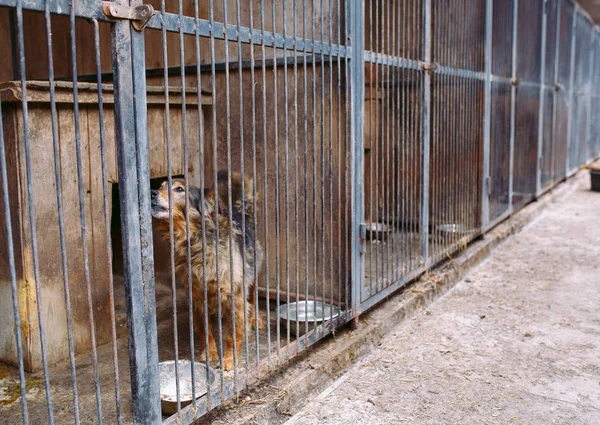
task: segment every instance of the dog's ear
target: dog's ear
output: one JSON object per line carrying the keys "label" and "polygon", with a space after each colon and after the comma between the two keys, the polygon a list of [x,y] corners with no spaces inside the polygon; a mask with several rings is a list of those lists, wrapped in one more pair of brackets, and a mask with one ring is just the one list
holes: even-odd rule
{"label": "dog's ear", "polygon": [[228,187],[228,179],[231,178],[231,187],[232,203],[234,204],[242,199],[243,194],[242,189],[242,177],[240,173],[234,172],[229,173],[227,170],[219,170],[217,176],[217,187],[219,198],[227,205],[229,200]]}
{"label": "dog's ear", "polygon": [[[214,190],[209,188],[205,188],[202,197],[200,190],[197,190],[197,195],[194,195],[196,200],[193,204],[200,214],[210,215],[216,212],[222,214],[226,212],[226,206]],[[192,195],[190,193],[190,200]]]}
{"label": "dog's ear", "polygon": [[197,211],[201,211],[201,205],[202,199],[200,191],[198,188],[191,186],[187,189],[190,207],[197,210]]}

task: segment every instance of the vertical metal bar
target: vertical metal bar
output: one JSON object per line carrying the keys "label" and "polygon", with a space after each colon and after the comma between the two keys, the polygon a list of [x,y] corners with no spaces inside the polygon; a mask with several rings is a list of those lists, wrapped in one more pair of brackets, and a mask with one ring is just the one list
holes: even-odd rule
{"label": "vertical metal bar", "polygon": [[[204,196],[205,180],[204,121],[202,107],[202,89],[201,66],[196,66],[196,77],[198,108],[199,154],[200,201],[200,206],[202,245],[202,263],[206,264],[206,218],[203,210],[205,200]],[[203,274],[202,279],[203,301],[203,317],[201,317],[202,323],[197,325],[203,327],[204,333],[204,341],[201,341],[204,345],[205,376],[206,382],[210,382],[210,373],[209,361],[210,363],[209,343],[211,328],[209,327],[208,304],[208,292],[206,275]],[[195,36],[196,59],[200,60],[199,9],[198,0],[194,0]],[[211,409],[212,392],[211,385],[207,385],[206,404],[206,412]],[[193,329],[191,337],[193,339]]]}
{"label": "vertical metal bar", "polygon": [[115,311],[114,298],[114,288],[112,254],[112,243],[110,229],[111,224],[110,213],[112,206],[109,206],[108,195],[108,187],[106,145],[104,121],[104,113],[102,97],[101,57],[100,52],[100,38],[99,25],[97,20],[93,18],[94,32],[96,75],[97,79],[99,130],[101,158],[103,201],[104,224],[105,228],[105,243],[107,251],[107,263],[106,267],[109,280],[109,308],[111,324],[111,341],[114,373],[115,393],[115,403],[117,424],[122,425],[120,397],[119,370],[117,340]]}
{"label": "vertical metal bar", "polygon": [[595,43],[592,30],[589,36],[591,40],[590,43],[590,56],[589,61],[590,63],[589,74],[587,83],[589,88],[586,92],[589,102],[588,107],[586,137],[585,139],[586,143],[586,150],[584,159],[584,163],[594,159],[594,155],[593,151],[591,138],[592,118],[593,97],[594,85],[593,86],[594,79],[593,74],[596,61],[596,54]]}
{"label": "vertical metal bar", "polygon": [[550,176],[552,186],[556,181],[555,159],[556,153],[556,143],[557,121],[557,112],[559,101],[559,68],[560,40],[562,5],[562,0],[557,0],[557,3],[555,35],[554,70],[554,79],[552,83],[553,87],[553,100],[552,123],[552,146],[551,155],[552,157],[550,163],[551,167]]}
{"label": "vertical metal bar", "polygon": [[[329,280],[330,304],[332,309],[334,304],[333,295],[333,288],[334,284],[333,267],[334,254],[333,235],[334,226],[333,215],[333,199],[334,195],[333,186],[333,99],[334,95],[333,88],[333,55],[332,53],[333,39],[332,17],[333,13],[333,0],[329,0],[329,15],[328,19],[329,27],[329,70],[329,91],[328,95],[329,99],[329,157],[328,161],[329,199],[329,245],[328,249],[330,254],[329,259]],[[333,322],[329,325],[333,328]],[[325,300],[325,293],[323,297]]]}
{"label": "vertical metal bar", "polygon": [[[286,344],[289,345],[290,341],[290,286],[289,253],[289,198],[289,121],[288,98],[289,94],[288,81],[287,61],[288,55],[287,48],[283,48],[283,55],[284,99],[284,151],[285,177],[284,188],[285,210],[284,216],[285,226],[285,274],[286,296],[286,315],[287,319],[286,328],[287,332],[286,337]],[[287,0],[283,0],[283,37],[287,38]]]}
{"label": "vertical metal bar", "polygon": [[[374,182],[376,178],[374,173],[376,157],[374,146],[377,142],[376,132],[376,119],[374,116],[374,108],[377,97],[377,87],[375,87],[375,98],[373,95],[373,68],[374,66],[373,61],[369,61],[369,117],[368,121],[369,135],[369,146],[370,148],[368,157],[369,161],[369,185],[365,188],[369,191],[368,196],[368,215],[369,221],[368,226],[372,226],[374,222],[373,200],[376,195]],[[369,296],[371,296],[376,292],[373,288],[373,284],[376,283],[376,273],[373,267],[373,257],[374,241],[370,240],[368,249],[369,255],[368,263]],[[373,38],[374,27],[373,14],[373,6],[374,0],[367,0],[369,4],[369,51],[375,52]]]}
{"label": "vertical metal bar", "polygon": [[[317,177],[317,152],[316,148],[317,138],[317,131],[316,98],[317,94],[316,87],[317,76],[316,69],[316,56],[313,51],[312,62],[312,160],[313,164],[312,183],[312,197],[313,203],[312,220],[313,218],[312,229],[313,257],[314,261],[313,268],[313,279],[314,283],[313,292],[313,314],[316,316],[318,278],[318,257],[317,228],[317,189],[316,185]],[[316,41],[315,34],[315,0],[311,0],[311,8],[312,12],[311,25],[311,36],[312,44],[314,47]],[[317,324],[315,320],[314,325],[315,334],[317,329]]]}
{"label": "vertical metal bar", "polygon": [[[251,76],[251,114],[252,118],[251,122],[252,130],[252,171],[253,211],[257,212],[257,163],[256,158],[257,154],[256,149],[256,98],[255,57],[254,46],[250,46]],[[258,267],[253,267],[253,279],[255,291],[254,297],[255,303],[253,307],[254,311],[255,333],[255,344],[256,364],[260,363],[260,337],[258,289]],[[249,10],[250,8],[249,20],[250,32],[254,31],[253,8],[253,0],[249,0]],[[256,233],[258,230],[258,223],[256,212],[253,216],[253,228]],[[253,237],[253,250],[255,257],[257,252],[257,236]]]}
{"label": "vertical metal bar", "polygon": [[[321,116],[320,129],[321,171],[320,176],[321,196],[321,200],[320,204],[321,208],[320,220],[321,224],[321,267],[322,271],[321,276],[321,297],[322,311],[325,311],[325,284],[326,276],[325,271],[326,267],[325,252],[325,169],[325,68],[324,55],[322,52],[320,56],[321,60],[320,68],[321,74]],[[324,0],[320,0],[320,37],[321,45],[324,46],[324,28],[325,24],[324,13]]]}
{"label": "vertical metal bar", "polygon": [[[263,108],[262,121],[263,133],[264,187],[263,186],[264,194],[264,225],[265,237],[269,230],[268,210],[269,206],[268,199],[269,199],[268,184],[268,154],[269,150],[268,145],[266,109],[267,111],[266,53],[265,38],[265,0],[260,0],[261,30],[262,74],[262,104]],[[267,353],[270,354],[271,350],[270,303],[270,297],[269,253],[269,247],[268,238],[266,237],[265,249],[265,269],[266,303]]]}
{"label": "vertical metal bar", "polygon": [[53,425],[54,421],[53,405],[51,394],[46,342],[45,327],[42,311],[41,283],[40,278],[38,249],[37,242],[37,230],[35,210],[35,202],[33,194],[33,180],[31,166],[32,168],[30,149],[27,91],[27,87],[25,61],[25,48],[23,24],[23,0],[18,0],[16,8],[16,16],[18,36],[18,47],[20,78],[22,93],[22,102],[23,138],[25,155],[26,175],[28,214],[31,239],[32,258],[34,277],[35,292],[37,307],[37,316],[39,327],[41,356],[43,369],[45,390],[49,424]]}
{"label": "vertical metal bar", "polygon": [[26,384],[24,368],[23,340],[20,315],[14,250],[12,228],[11,212],[7,170],[4,140],[2,106],[0,101],[0,179],[2,182],[2,195],[4,214],[10,280],[11,286],[11,295],[13,311],[14,328],[16,345],[16,352],[20,386],[22,421],[23,425],[29,425],[29,418],[26,394]]}
{"label": "vertical metal bar", "polygon": [[347,26],[347,32],[346,45],[351,49],[352,55],[350,61],[348,81],[350,86],[350,112],[352,121],[350,129],[351,152],[350,157],[351,177],[350,181],[351,187],[351,284],[352,305],[356,318],[361,310],[361,292],[364,282],[364,259],[361,248],[360,225],[363,221],[364,214],[363,210],[364,184],[363,166],[364,162],[363,137],[364,85],[364,2],[351,1],[346,3],[347,11],[350,21]]}
{"label": "vertical metal bar", "polygon": [[[246,187],[244,133],[244,120],[243,71],[242,62],[243,58],[241,38],[238,37],[237,45],[238,49],[238,77],[240,132],[240,161],[241,187],[241,209],[243,213],[241,214],[242,228],[242,263],[244,266],[242,269],[242,276],[243,294],[247,294],[247,279],[250,277],[246,275],[246,265],[248,260],[246,256],[247,251],[246,246],[246,231],[248,224],[246,221]],[[248,314],[247,297],[243,296],[243,316],[244,336],[245,358],[245,364],[247,371],[249,367]],[[241,24],[241,7],[240,0],[236,0],[236,21],[238,33],[240,32]],[[252,15],[252,7],[250,7],[250,15]],[[239,389],[236,384],[236,391]],[[251,44],[250,49],[254,49]]]}
{"label": "vertical metal bar", "polygon": [[546,90],[545,85],[546,59],[547,27],[549,0],[540,0],[542,5],[542,24],[540,66],[540,75],[539,80],[540,84],[539,101],[538,128],[537,154],[536,169],[536,197],[540,195],[542,189],[541,185],[543,148],[544,136],[545,100],[545,94]]}
{"label": "vertical metal bar", "polygon": [[[225,38],[224,45],[225,64],[226,62],[225,72],[226,138],[227,183],[227,211],[229,223],[233,223],[233,211],[232,182],[231,129],[230,75],[229,60],[229,41]],[[238,392],[237,349],[235,306],[235,290],[233,250],[233,232],[228,231],[229,265],[229,276],[230,290],[232,295],[230,302],[230,329],[231,335],[227,336],[231,338],[231,344],[233,359],[233,378],[235,391]],[[228,0],[223,0],[223,4],[224,27],[228,29]],[[229,345],[226,339],[226,350]],[[243,245],[242,251],[246,249]],[[242,233],[246,233],[243,228]],[[218,182],[215,181],[215,187]],[[219,320],[228,320],[226,318]],[[225,361],[229,360],[225,357]]]}
{"label": "vertical metal bar", "polygon": [[493,6],[493,0],[486,0],[485,62],[485,78],[484,101],[484,119],[483,124],[484,128],[483,149],[483,160],[482,203],[482,208],[481,225],[482,229],[486,229],[490,220],[488,187],[490,184],[490,156],[491,134],[491,95],[492,49],[492,44]]}
{"label": "vertical metal bar", "polygon": [[[308,302],[309,296],[309,231],[308,218],[309,214],[308,195],[308,111],[308,73],[306,49],[306,43],[305,41],[303,56],[303,78],[304,108],[303,112],[304,128],[304,164],[305,168],[304,177],[304,198],[305,208],[304,212],[305,224],[305,297]],[[307,41],[307,0],[303,0],[303,39]],[[309,333],[308,314],[305,317],[305,333]]]}
{"label": "vertical metal bar", "polygon": [[94,311],[89,263],[87,232],[87,226],[84,193],[83,168],[81,150],[80,123],[80,119],[78,98],[76,37],[75,0],[71,0],[70,17],[71,66],[72,74],[72,81],[74,124],[76,159],[77,180],[81,233],[84,273],[89,317],[88,318],[93,364],[96,401],[97,415],[98,423],[102,425],[103,421],[102,416],[102,402],[100,390],[100,382],[96,341]]}
{"label": "vertical metal bar", "polygon": [[[274,130],[274,154],[275,158],[274,162],[275,178],[275,237],[276,265],[275,269],[276,293],[276,333],[277,341],[276,345],[278,353],[281,347],[281,332],[280,313],[279,309],[280,303],[280,264],[281,260],[280,241],[280,227],[279,172],[279,124],[278,119],[279,115],[278,102],[278,88],[277,49],[273,45],[273,85],[274,89],[273,94]],[[272,17],[273,33],[275,34],[277,30],[276,9],[276,2],[272,2]]]}
{"label": "vertical metal bar", "polygon": [[[177,413],[181,410],[180,389],[179,360],[179,340],[178,336],[177,289],[176,274],[174,225],[173,210],[173,201],[172,197],[173,187],[172,164],[172,152],[170,118],[169,78],[168,67],[167,32],[165,24],[163,25],[161,31],[162,54],[163,68],[163,91],[165,106],[164,132],[166,140],[167,179],[168,197],[169,240],[170,254],[171,288],[171,297],[172,317],[175,378],[176,404]],[[164,16],[166,12],[166,0],[161,0],[161,12]]]}
{"label": "vertical metal bar", "polygon": [[572,134],[574,126],[572,125],[574,104],[576,91],[574,87],[575,75],[575,64],[576,42],[577,19],[579,7],[578,3],[574,3],[573,18],[572,25],[570,66],[569,77],[569,93],[568,91],[569,99],[568,106],[567,139],[566,171],[567,177],[570,173],[571,167],[570,151],[573,140]]}
{"label": "vertical metal bar", "polygon": [[[216,86],[216,64],[215,41],[214,0],[209,0],[209,6],[210,38],[211,62],[211,81],[212,103],[212,144],[213,156],[212,160],[213,170],[213,186],[216,187],[218,180],[218,151],[217,128],[217,109]],[[217,347],[220,369],[220,397],[222,402],[224,399],[224,388],[225,384],[223,354],[223,337],[222,318],[221,291],[217,289],[217,327],[219,339]],[[220,289],[219,252],[219,248],[215,252],[216,287]],[[215,226],[215,245],[220,247],[220,232],[219,226]],[[207,286],[207,282],[205,282],[205,289]],[[210,320],[214,322],[213,317]],[[210,329],[214,329],[213,325]],[[265,196],[267,192],[265,189]],[[219,202],[217,198],[216,202]]]}
{"label": "vertical metal bar", "polygon": [[[138,91],[145,80],[145,70],[140,68],[140,63],[143,59],[143,51],[136,45],[132,44],[131,24],[125,20],[112,24],[112,54],[113,60],[115,99],[115,125],[118,164],[125,291],[129,337],[129,349],[132,403],[134,424],[157,424],[161,423],[160,390],[157,370],[158,360],[158,351],[154,310],[153,283],[147,260],[152,241],[146,223],[150,222],[149,216],[150,208],[145,211],[140,211],[148,200],[141,199],[145,194],[139,183],[138,167],[144,165],[138,163],[138,155],[146,156],[142,146],[138,146],[145,134],[137,132],[146,124],[141,108],[145,102],[145,91]],[[142,253],[142,242],[148,244]],[[140,71],[144,78],[139,78]],[[151,290],[152,294],[145,292]]]}
{"label": "vertical metal bar", "polygon": [[[297,1],[293,0],[293,33],[294,41],[293,48],[294,62],[293,66],[294,94],[293,102],[294,106],[294,154],[296,158],[296,165],[294,166],[295,176],[294,184],[295,196],[295,201],[294,205],[295,209],[294,221],[295,225],[295,241],[296,245],[295,250],[295,283],[296,303],[300,302],[299,286],[300,282],[300,264],[299,260],[300,242],[299,213],[299,176],[300,160],[298,140],[298,52],[296,40],[297,36]],[[300,316],[296,314],[296,335],[300,335]],[[302,62],[306,62],[305,57]]]}
{"label": "vertical metal bar", "polygon": [[58,214],[59,233],[61,256],[61,264],[67,321],[69,357],[72,390],[73,394],[73,409],[74,419],[76,424],[80,424],[79,403],[75,357],[75,350],[73,336],[73,322],[71,304],[71,299],[68,270],[63,207],[60,155],[60,149],[58,139],[58,122],[55,95],[55,89],[53,55],[52,39],[51,18],[48,2],[46,0],[45,9],[45,24],[47,43],[48,65],[48,73],[52,127],[52,132],[56,194]]}
{"label": "vertical metal bar", "polygon": [[[338,188],[338,206],[343,204],[346,208],[348,202],[342,195],[342,157],[346,154],[342,144],[342,105],[342,93],[341,89],[342,85],[342,66],[340,53],[338,50],[337,61],[337,116],[338,166],[338,174],[337,178]],[[345,241],[345,237],[347,226],[345,208],[340,213],[340,217],[338,220],[337,232],[338,248],[338,307],[342,307],[342,280],[345,288],[348,285],[342,270],[347,268],[347,261],[345,260],[346,250],[342,248],[342,241]],[[336,15],[337,35],[337,42],[338,46],[342,46],[341,17],[341,0],[336,0],[337,11]],[[345,309],[349,308],[345,299],[344,304]],[[344,65],[347,60],[344,59]],[[345,117],[344,121],[348,121]]]}
{"label": "vertical metal bar", "polygon": [[[426,71],[424,76],[422,125],[423,137],[422,141],[421,172],[421,244],[422,256],[425,262],[428,257],[429,206],[429,164],[430,160],[431,120],[431,96],[432,74]],[[425,0],[424,7],[424,29],[425,33],[424,42],[424,61],[431,64],[432,58],[432,0]]]}
{"label": "vertical metal bar", "polygon": [[[394,66],[390,66],[391,73],[389,119],[391,124],[390,135],[390,145],[391,149],[390,160],[390,166],[388,180],[390,181],[389,196],[389,202],[387,224],[395,226],[397,221],[395,210],[397,204],[395,175],[399,167],[396,162],[396,128],[397,120],[395,116],[396,107],[395,94],[398,90],[396,86],[396,78],[397,68]],[[391,6],[388,10],[391,16],[390,35],[391,40],[390,45],[389,56],[398,57],[396,51],[396,28],[397,30],[396,15],[393,8],[400,8],[396,1],[392,1]],[[390,282],[394,283],[397,278],[396,253],[397,249],[396,244],[396,229],[393,227],[394,231],[391,235],[391,245],[388,258],[391,270]]]}
{"label": "vertical metal bar", "polygon": [[519,0],[513,0],[512,45],[512,61],[511,78],[513,83],[511,86],[511,103],[510,126],[509,167],[509,209],[511,213],[514,209],[513,195],[514,191],[514,160],[516,128],[516,104],[517,88],[516,84],[518,76],[518,14]]}
{"label": "vertical metal bar", "polygon": [[[196,396],[195,355],[194,328],[193,312],[194,310],[191,247],[190,220],[189,216],[190,210],[190,199],[186,192],[185,201],[185,212],[184,212],[186,235],[186,261],[187,269],[188,309],[189,336],[190,350],[190,357],[191,389],[193,404],[197,403]],[[181,93],[181,108],[182,120],[181,125],[183,152],[183,166],[184,180],[186,189],[191,187],[189,176],[189,162],[188,149],[187,126],[186,85],[184,42],[183,25],[179,25],[179,51],[180,71]],[[183,19],[183,0],[178,0],[178,11],[180,24]],[[202,92],[198,91],[199,100],[198,104],[198,108],[201,113],[202,108],[201,93]],[[197,64],[201,59],[197,56]]]}

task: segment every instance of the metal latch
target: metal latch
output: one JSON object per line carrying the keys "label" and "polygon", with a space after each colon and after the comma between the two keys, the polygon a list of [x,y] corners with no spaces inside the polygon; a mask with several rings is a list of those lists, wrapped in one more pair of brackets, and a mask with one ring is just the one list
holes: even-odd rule
{"label": "metal latch", "polygon": [[359,252],[362,254],[366,253],[366,223],[360,223],[359,228],[359,248],[360,246]]}
{"label": "metal latch", "polygon": [[118,4],[115,2],[103,1],[103,11],[105,15],[117,19],[124,19],[132,21],[132,25],[136,31],[142,31],[153,16],[155,12],[153,7],[147,4],[131,7]]}

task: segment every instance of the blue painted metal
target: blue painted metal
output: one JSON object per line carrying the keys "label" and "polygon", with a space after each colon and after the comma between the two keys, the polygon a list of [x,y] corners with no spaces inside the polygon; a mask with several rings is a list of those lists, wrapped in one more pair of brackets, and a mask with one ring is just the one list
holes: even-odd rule
{"label": "blue painted metal", "polygon": [[486,229],[490,219],[489,214],[490,188],[490,156],[491,134],[491,83],[492,61],[492,36],[493,14],[493,0],[486,0],[485,63],[484,111],[484,131],[483,150],[482,197],[481,224],[483,229]]}
{"label": "blue painted metal", "polygon": [[364,84],[365,78],[364,61],[364,2],[352,1],[347,3],[347,14],[350,20],[347,30],[346,38],[347,44],[352,53],[348,70],[349,74],[348,79],[350,86],[350,102],[351,124],[350,133],[351,195],[351,291],[352,305],[356,315],[361,311],[361,294],[364,283],[364,254],[361,246],[366,242],[360,233],[361,224],[364,219],[364,149],[363,145],[364,135]]}
{"label": "blue painted metal", "polygon": [[536,184],[535,195],[536,197],[540,195],[542,190],[541,178],[542,172],[542,162],[544,133],[545,103],[545,92],[544,83],[546,68],[546,52],[548,16],[548,0],[538,0],[542,2],[543,17],[542,15],[542,29],[540,67],[540,79],[539,102],[538,125],[537,161],[536,164]]}
{"label": "blue painted metal", "polygon": [[145,71],[143,41],[143,35],[134,33],[129,22],[121,21],[112,25],[112,54],[114,75],[115,123],[119,180],[125,292],[129,338],[129,351],[133,416],[135,424],[160,424],[162,420],[159,395],[160,391],[158,372],[158,350],[154,293],[151,222],[149,205],[148,150],[145,99]]}

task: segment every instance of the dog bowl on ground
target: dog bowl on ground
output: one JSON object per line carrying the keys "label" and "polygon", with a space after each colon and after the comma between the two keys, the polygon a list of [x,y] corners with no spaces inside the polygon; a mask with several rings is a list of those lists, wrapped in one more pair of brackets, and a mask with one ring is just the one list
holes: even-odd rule
{"label": "dog bowl on ground", "polygon": [[[285,328],[287,326],[288,318],[288,305],[289,309],[290,333],[299,336],[305,332],[306,327],[305,322],[309,322],[309,330],[314,328],[315,323],[319,325],[324,322],[337,317],[340,315],[340,309],[335,306],[317,301],[307,300],[309,301],[302,301],[285,304],[279,306],[279,313],[280,321]],[[298,320],[300,323],[300,333],[296,334],[296,324]]]}
{"label": "dog bowl on ground", "polygon": [[[166,414],[174,414],[177,410],[177,389],[175,369],[175,360],[170,360],[159,363],[160,391],[162,412]],[[191,362],[188,360],[179,360],[178,364],[179,384],[181,409],[191,403],[193,398],[192,391],[192,383]],[[194,365],[195,387],[196,388],[195,395],[198,398],[206,394],[208,385],[213,386],[216,381],[216,373],[213,369],[209,367],[209,383],[207,386],[206,371],[206,364],[195,361]]]}
{"label": "dog bowl on ground", "polygon": [[435,229],[438,232],[442,234],[453,235],[464,236],[470,234],[474,232],[474,230],[469,228],[466,226],[459,224],[452,223],[450,224],[441,224],[436,226]]}
{"label": "dog bowl on ground", "polygon": [[370,222],[372,223],[366,223],[366,235],[367,239],[372,240],[385,240],[389,233],[393,232],[393,227],[389,225],[382,223]]}

